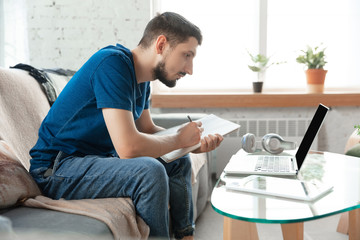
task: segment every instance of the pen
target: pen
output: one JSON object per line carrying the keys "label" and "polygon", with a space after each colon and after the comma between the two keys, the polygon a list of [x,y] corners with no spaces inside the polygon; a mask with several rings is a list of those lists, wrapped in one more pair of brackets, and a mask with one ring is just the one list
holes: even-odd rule
{"label": "pen", "polygon": [[192,121],[192,120],[188,114],[187,117],[188,118],[191,123]]}

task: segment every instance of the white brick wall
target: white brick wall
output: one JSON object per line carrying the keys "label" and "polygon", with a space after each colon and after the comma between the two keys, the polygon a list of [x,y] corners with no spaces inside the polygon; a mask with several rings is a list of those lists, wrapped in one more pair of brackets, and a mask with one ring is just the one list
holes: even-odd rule
{"label": "white brick wall", "polygon": [[100,1],[96,0],[33,0],[27,1],[28,15],[28,31],[30,63],[36,67],[43,68],[61,67],[76,70],[97,50],[108,45],[113,45],[117,43],[122,44],[131,49],[135,47],[141,38],[144,29],[147,23],[150,19],[150,0],[104,0]]}

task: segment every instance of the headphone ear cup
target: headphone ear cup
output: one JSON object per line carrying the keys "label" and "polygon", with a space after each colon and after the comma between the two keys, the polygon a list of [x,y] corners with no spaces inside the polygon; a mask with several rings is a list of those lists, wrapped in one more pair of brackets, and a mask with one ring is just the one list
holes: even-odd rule
{"label": "headphone ear cup", "polygon": [[255,152],[256,148],[256,143],[254,134],[248,133],[244,135],[241,140],[241,146],[243,150],[249,153],[251,153]]}
{"label": "headphone ear cup", "polygon": [[271,133],[270,134],[266,134],[262,139],[262,145],[264,149],[268,152],[272,154],[280,154],[284,149],[282,146],[282,142],[284,142],[283,138],[280,135]]}
{"label": "headphone ear cup", "polygon": [[266,134],[262,139],[262,145],[264,149],[268,152],[272,154],[279,154],[285,150],[285,149],[289,150],[296,149],[296,144],[295,142],[285,141],[284,140],[280,135],[272,133],[268,134]]}

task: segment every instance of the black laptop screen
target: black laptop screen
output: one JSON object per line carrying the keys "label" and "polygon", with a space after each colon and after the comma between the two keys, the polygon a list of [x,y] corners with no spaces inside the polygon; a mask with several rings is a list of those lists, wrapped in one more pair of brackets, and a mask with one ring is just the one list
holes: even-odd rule
{"label": "black laptop screen", "polygon": [[329,109],[329,108],[321,104],[320,103],[311,122],[307,130],[296,154],[296,158],[298,167],[299,170],[303,163],[306,156],[313,142],[313,141],[317,134]]}

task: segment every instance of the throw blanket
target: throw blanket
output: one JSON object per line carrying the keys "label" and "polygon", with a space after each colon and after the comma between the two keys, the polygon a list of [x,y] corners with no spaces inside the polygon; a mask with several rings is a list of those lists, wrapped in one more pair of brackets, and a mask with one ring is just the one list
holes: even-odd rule
{"label": "throw blanket", "polygon": [[62,199],[58,200],[53,200],[43,196],[36,196],[38,197],[27,199],[22,205],[29,207],[44,208],[59,211],[75,214],[85,215],[102,221],[107,224],[114,236],[114,239],[147,239],[149,232],[149,228],[143,220],[135,214],[135,209],[132,201],[128,198],[115,198],[93,199],[71,200],[66,200]]}

